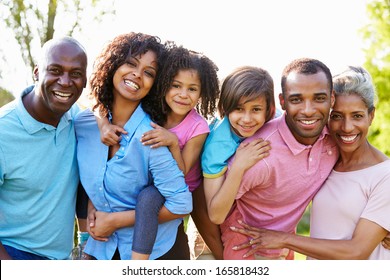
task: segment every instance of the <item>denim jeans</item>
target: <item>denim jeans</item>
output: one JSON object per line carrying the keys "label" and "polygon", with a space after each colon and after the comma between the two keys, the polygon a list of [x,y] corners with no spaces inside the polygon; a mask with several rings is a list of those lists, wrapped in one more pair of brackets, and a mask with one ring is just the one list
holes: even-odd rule
{"label": "denim jeans", "polygon": [[12,259],[17,260],[48,260],[48,258],[44,257],[31,253],[19,250],[13,247],[9,246],[3,244],[3,246]]}

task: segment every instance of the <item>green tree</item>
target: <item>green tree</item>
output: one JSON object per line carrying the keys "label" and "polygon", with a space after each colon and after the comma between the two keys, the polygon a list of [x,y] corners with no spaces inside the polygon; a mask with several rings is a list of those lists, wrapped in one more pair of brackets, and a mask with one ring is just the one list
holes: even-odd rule
{"label": "green tree", "polygon": [[8,103],[14,99],[14,96],[8,91],[7,90],[0,87],[0,107]]}
{"label": "green tree", "polygon": [[364,51],[366,58],[365,67],[371,74],[377,90],[378,98],[375,120],[371,128],[369,138],[372,144],[390,156],[390,68],[390,0],[372,0],[367,5],[367,14],[370,22],[362,29],[363,39],[365,43]]}
{"label": "green tree", "polygon": [[27,67],[32,71],[34,64],[33,52],[36,45],[41,46],[53,37],[57,30],[61,30],[61,33],[71,36],[76,31],[80,32],[81,30],[91,25],[84,21],[90,19],[90,15],[94,15],[92,20],[96,23],[101,22],[108,15],[112,15],[115,13],[113,9],[115,0],[106,1],[100,0],[39,0],[2,0],[0,3],[0,20],[5,22],[7,28],[11,29],[15,35],[15,39],[20,48],[20,52]]}

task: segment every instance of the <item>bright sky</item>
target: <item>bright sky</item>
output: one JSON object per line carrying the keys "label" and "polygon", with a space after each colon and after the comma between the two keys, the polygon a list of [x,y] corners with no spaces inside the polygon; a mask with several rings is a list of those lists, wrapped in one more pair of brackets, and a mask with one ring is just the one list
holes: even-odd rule
{"label": "bright sky", "polygon": [[[244,65],[258,66],[268,70],[275,80],[275,93],[279,93],[281,71],[291,60],[303,56],[316,58],[328,65],[334,74],[348,64],[362,64],[364,60],[361,38],[357,31],[366,23],[365,9],[367,1],[363,0],[247,0],[234,1],[228,0],[221,1],[211,0],[158,0],[138,1],[116,0],[116,17],[112,20],[104,22],[98,26],[84,25],[86,30],[92,30],[78,38],[85,46],[89,54],[91,67],[94,58],[106,41],[119,34],[131,31],[147,33],[159,36],[163,41],[170,40],[196,51],[202,52],[216,63],[220,70],[218,76],[222,79],[235,68]],[[16,62],[7,64],[3,71],[4,81],[0,81],[0,85],[17,94],[30,82],[30,72],[17,76],[15,73],[21,64]],[[2,52],[8,57],[17,55],[10,49]]]}

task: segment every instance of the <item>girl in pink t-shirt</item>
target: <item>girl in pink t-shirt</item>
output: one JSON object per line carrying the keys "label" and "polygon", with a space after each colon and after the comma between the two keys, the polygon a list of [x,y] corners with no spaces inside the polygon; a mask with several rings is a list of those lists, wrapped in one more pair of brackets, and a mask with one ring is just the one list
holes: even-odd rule
{"label": "girl in pink t-shirt", "polygon": [[[153,112],[148,112],[156,123],[152,123],[154,130],[145,133],[141,140],[144,145],[149,145],[153,148],[167,146],[183,173],[190,190],[193,194],[194,210],[191,214],[195,222],[201,230],[206,228],[208,236],[210,228],[214,228],[215,235],[219,237],[218,227],[209,221],[204,200],[203,189],[196,190],[202,183],[203,178],[200,166],[200,154],[209,131],[206,119],[212,115],[216,108],[216,101],[219,96],[219,84],[217,74],[218,68],[210,59],[203,55],[178,46],[173,46],[169,51],[161,73],[161,77],[157,83],[157,95],[156,100],[150,100],[146,102],[155,102],[155,106],[147,106],[157,109]],[[140,215],[141,223],[135,225],[134,243],[139,244],[141,248],[133,248],[146,257],[151,251],[153,243],[149,244],[149,248],[145,251],[144,232],[157,232],[157,219],[158,211],[152,214],[149,210],[150,203],[144,207],[136,207],[136,214]],[[150,187],[148,192],[154,192],[154,205],[162,206],[164,200],[155,187]],[[220,244],[221,252],[215,255],[222,254],[222,243]],[[152,230],[150,224],[154,223]]]}

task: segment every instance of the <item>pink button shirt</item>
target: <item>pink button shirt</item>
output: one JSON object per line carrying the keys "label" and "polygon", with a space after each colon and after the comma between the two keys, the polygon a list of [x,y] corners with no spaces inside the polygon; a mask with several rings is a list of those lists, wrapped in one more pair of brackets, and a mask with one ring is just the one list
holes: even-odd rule
{"label": "pink button shirt", "polygon": [[[270,141],[272,148],[270,156],[260,161],[245,173],[233,207],[229,216],[221,226],[222,238],[225,248],[224,255],[225,259],[241,259],[246,250],[236,251],[230,249],[235,245],[247,242],[248,238],[230,230],[230,226],[239,226],[236,219],[241,219],[252,226],[278,230],[293,233],[307,206],[326,179],[333,167],[338,157],[337,148],[326,127],[314,145],[308,146],[298,143],[290,131],[285,121],[285,114],[283,116],[267,123],[253,136],[245,140],[249,142],[256,138],[262,138]],[[280,254],[281,250],[264,250],[260,254],[267,257]],[[288,259],[293,256],[292,252],[288,252]]]}

